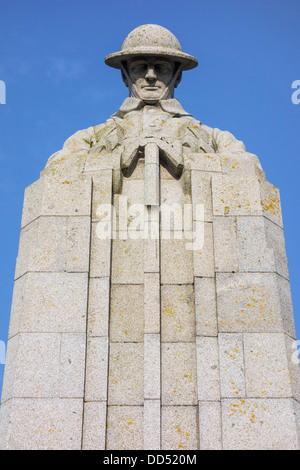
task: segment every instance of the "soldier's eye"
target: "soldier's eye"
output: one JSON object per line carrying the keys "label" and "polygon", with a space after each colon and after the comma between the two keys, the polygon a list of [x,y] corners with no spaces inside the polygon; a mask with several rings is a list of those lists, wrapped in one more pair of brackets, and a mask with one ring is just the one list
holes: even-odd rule
{"label": "soldier's eye", "polygon": [[155,65],[155,70],[156,68],[157,72],[163,73],[167,72],[171,70],[171,68],[170,64],[166,63],[160,63]]}
{"label": "soldier's eye", "polygon": [[137,64],[132,64],[131,69],[132,71],[137,72],[142,72],[146,70],[147,68],[147,64],[143,63],[135,63]]}

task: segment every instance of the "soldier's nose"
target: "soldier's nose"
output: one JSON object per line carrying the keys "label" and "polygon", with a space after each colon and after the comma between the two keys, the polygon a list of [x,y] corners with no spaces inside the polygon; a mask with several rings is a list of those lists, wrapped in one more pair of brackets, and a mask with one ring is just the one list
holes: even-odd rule
{"label": "soldier's nose", "polygon": [[146,73],[145,78],[149,80],[153,80],[157,78],[157,77],[154,67],[149,66]]}

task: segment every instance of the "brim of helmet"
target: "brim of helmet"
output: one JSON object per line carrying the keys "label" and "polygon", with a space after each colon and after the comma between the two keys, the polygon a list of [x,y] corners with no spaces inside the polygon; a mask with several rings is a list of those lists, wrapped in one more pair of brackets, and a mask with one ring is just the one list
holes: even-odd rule
{"label": "brim of helmet", "polygon": [[173,49],[168,49],[153,47],[154,48],[148,47],[137,47],[137,48],[125,50],[110,54],[105,57],[105,63],[110,66],[117,69],[121,69],[121,64],[122,62],[133,58],[137,56],[154,56],[165,57],[181,63],[183,70],[189,70],[194,68],[198,66],[198,61],[195,57]]}

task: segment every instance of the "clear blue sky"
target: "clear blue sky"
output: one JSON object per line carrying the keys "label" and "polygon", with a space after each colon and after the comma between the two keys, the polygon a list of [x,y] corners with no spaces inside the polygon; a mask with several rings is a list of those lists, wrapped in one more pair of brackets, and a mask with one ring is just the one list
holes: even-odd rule
{"label": "clear blue sky", "polygon": [[[6,83],[6,105],[0,105],[0,129],[1,283],[0,340],[7,341],[15,264],[18,248],[24,189],[39,178],[39,174],[50,155],[60,149],[67,138],[78,130],[104,122],[120,105],[128,92],[122,83],[119,72],[106,66],[102,58],[109,53],[119,50],[126,35],[137,26],[147,23],[159,24],[171,30],[179,39],[184,51],[198,57],[199,68],[185,73],[176,95],[184,108],[205,124],[232,132],[238,139],[244,141],[248,151],[258,155],[268,180],[280,189],[297,334],[300,340],[299,243],[299,209],[300,105],[294,105],[291,100],[293,80],[300,80],[299,52],[300,48],[300,0],[153,0],[149,2],[138,0],[25,0],[0,0],[0,79]],[[2,386],[3,366],[0,366],[0,391]]]}

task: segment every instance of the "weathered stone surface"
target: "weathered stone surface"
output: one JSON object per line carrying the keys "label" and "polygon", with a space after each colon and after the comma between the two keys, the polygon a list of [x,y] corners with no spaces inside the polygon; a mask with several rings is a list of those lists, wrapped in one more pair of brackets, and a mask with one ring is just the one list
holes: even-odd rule
{"label": "weathered stone surface", "polygon": [[78,334],[76,333],[63,333],[61,337],[60,366],[59,377],[60,377],[59,392],[61,397],[73,398],[84,397],[85,362],[86,356],[86,335],[82,333]]}
{"label": "weathered stone surface", "polygon": [[107,439],[106,450],[143,450],[143,406],[108,406],[107,425]]}
{"label": "weathered stone surface", "polygon": [[161,377],[160,350],[161,346],[160,341],[160,334],[145,334],[144,337],[144,399],[160,399],[161,393]]}
{"label": "weathered stone surface", "polygon": [[[150,333],[154,334],[156,333],[160,333],[161,327],[160,297],[160,277],[159,273],[146,273],[145,271],[144,276],[144,331],[146,334]],[[141,311],[139,315],[142,315]]]}
{"label": "weathered stone surface", "polygon": [[197,247],[196,243],[195,248],[193,251],[194,265],[194,276],[203,277],[214,277],[215,270],[214,267],[213,240],[212,223],[204,223],[202,227],[199,228],[204,231],[204,238],[202,247]]}
{"label": "weathered stone surface", "polygon": [[236,217],[214,217],[213,224],[214,245],[215,267],[215,272],[237,272],[239,268],[237,246],[237,224]]}
{"label": "weathered stone surface", "polygon": [[284,398],[270,399],[252,398],[254,399],[224,399],[222,402],[223,446],[224,450],[232,449],[237,450],[298,450],[299,446],[293,404],[293,400]]}
{"label": "weathered stone surface", "polygon": [[213,214],[217,216],[232,215],[230,216],[245,215],[262,215],[263,211],[261,204],[259,180],[255,176],[225,175],[212,175],[212,182],[213,206]]}
{"label": "weathered stone surface", "polygon": [[120,239],[113,240],[113,250],[112,273],[112,282],[116,284],[142,284],[144,280],[144,268],[143,263],[140,262],[139,254],[143,252],[143,240],[139,239],[135,240],[128,239],[124,240]]}
{"label": "weathered stone surface", "polygon": [[193,343],[162,343],[162,405],[193,405],[197,403],[197,383],[196,360],[196,345]]}
{"label": "weathered stone surface", "polygon": [[196,205],[203,204],[204,208],[204,222],[212,222],[212,205],[211,182],[211,178],[205,173],[199,171],[195,171],[191,170],[191,182],[192,188],[191,192],[192,196],[194,220],[196,220]]}
{"label": "weathered stone surface", "polygon": [[88,339],[87,346],[86,374],[85,387],[85,399],[88,401],[105,401],[107,398],[107,387],[108,365],[108,339],[104,337],[92,337]]}
{"label": "weathered stone surface", "polygon": [[66,175],[66,178],[58,179],[48,176],[43,177],[43,178],[29,187],[25,192],[24,207],[22,218],[22,228],[37,217],[49,215],[58,216],[90,216],[91,210],[91,179],[83,175],[78,175],[74,176]]}
{"label": "weathered stone surface", "polygon": [[276,272],[284,277],[288,279],[288,269],[285,251],[284,237],[282,228],[267,219],[263,217],[238,217],[237,223],[239,262],[240,271],[251,272]]}
{"label": "weathered stone surface", "polygon": [[112,342],[143,342],[144,332],[144,304],[143,299],[144,289],[144,285],[123,285],[113,284],[111,290],[110,328],[110,337]]}
{"label": "weathered stone surface", "polygon": [[197,406],[162,406],[162,450],[194,450],[198,449],[197,428]]}
{"label": "weathered stone surface", "polygon": [[185,242],[184,240],[161,240],[161,284],[193,284],[193,252],[186,249]]}
{"label": "weathered stone surface", "polygon": [[110,343],[109,377],[108,400],[109,405],[142,405],[144,401],[144,381],[143,377],[144,361],[144,345],[141,343]]}
{"label": "weathered stone surface", "polygon": [[102,232],[99,231],[99,226],[97,225],[101,222],[93,222],[91,230],[91,247],[90,270],[90,277],[110,277],[111,265],[111,249],[112,241],[110,237],[102,238]]}
{"label": "weathered stone surface", "polygon": [[67,221],[67,244],[66,271],[71,272],[89,272],[90,250],[90,230],[91,228],[90,217],[69,217]]}
{"label": "weathered stone surface", "polygon": [[200,450],[222,450],[222,435],[221,412],[221,405],[220,401],[199,401],[199,430]]}
{"label": "weathered stone surface", "polygon": [[[15,372],[8,378],[9,388],[4,383],[4,387],[2,400],[4,401],[12,397],[59,397],[60,334],[43,333],[38,334],[20,334],[10,340],[7,350],[8,363],[14,363],[15,367],[9,369]],[[10,354],[13,357],[9,358]]]}
{"label": "weathered stone surface", "polygon": [[271,397],[275,398],[286,397],[292,397],[291,379],[287,357],[287,352],[286,348],[285,335],[280,333],[248,333],[243,335],[244,339],[245,369],[247,392],[247,397]]}
{"label": "weathered stone surface", "polygon": [[279,189],[264,179],[260,181],[261,203],[262,208],[264,216],[269,219],[278,225],[282,227],[282,219],[280,198]]}
{"label": "weathered stone surface", "polygon": [[102,278],[91,278],[89,281],[89,289],[88,312],[88,323],[87,327],[89,336],[108,336],[108,331],[110,299],[110,281],[108,277],[104,277]]}
{"label": "weathered stone surface", "polygon": [[217,289],[218,323],[220,331],[226,332],[279,332],[283,331],[282,314],[282,309],[277,280],[277,275],[269,273],[247,273],[221,274],[216,275]]}
{"label": "weathered stone surface", "polygon": [[217,338],[211,337],[197,337],[196,345],[197,363],[197,374],[198,396],[198,400],[220,400],[220,373],[219,366],[218,343]]}
{"label": "weathered stone surface", "polygon": [[161,317],[162,329],[162,342],[190,342],[194,340],[195,336],[195,319],[194,296],[194,290],[192,285],[162,285],[161,292],[161,303],[162,313]]}
{"label": "weathered stone surface", "polygon": [[5,435],[2,440],[4,449],[11,450],[81,450],[82,410],[83,408],[82,399],[58,399],[42,398],[38,399],[28,398],[15,398],[4,404],[1,408],[1,413],[5,415],[8,422]]}
{"label": "weathered stone surface", "polygon": [[196,336],[216,336],[218,331],[217,326],[216,296],[215,279],[211,278],[205,278],[195,277],[194,281],[195,291],[195,301],[196,323]]}
{"label": "weathered stone surface", "polygon": [[7,356],[8,372],[5,376],[2,399],[3,402],[12,397],[36,398],[45,397],[49,398],[53,397],[74,398],[83,397],[84,377],[85,347],[85,334],[77,334],[39,333],[22,333],[11,338],[8,343]]}
{"label": "weathered stone surface", "polygon": [[243,347],[243,339],[241,334],[237,334],[229,333],[231,334],[220,333],[218,337],[219,343],[220,372],[221,390],[221,397],[245,397],[246,395],[244,364]]}
{"label": "weathered stone surface", "polygon": [[66,247],[66,217],[40,217],[22,229],[20,238],[19,249],[15,274],[15,279],[30,271],[64,271],[65,267]]}
{"label": "weathered stone surface", "polygon": [[144,405],[144,450],[160,450],[161,432],[161,406],[159,400],[145,400]]}
{"label": "weathered stone surface", "polygon": [[18,283],[18,288],[20,292],[15,298],[12,317],[14,318],[11,334],[21,332],[69,332],[84,333],[86,329],[87,293],[87,289],[88,281],[86,273],[29,273],[23,281]]}
{"label": "weathered stone surface", "polygon": [[106,410],[107,412],[106,402],[88,402],[84,404],[84,412],[83,435],[83,441],[82,450],[105,450],[106,426]]}

